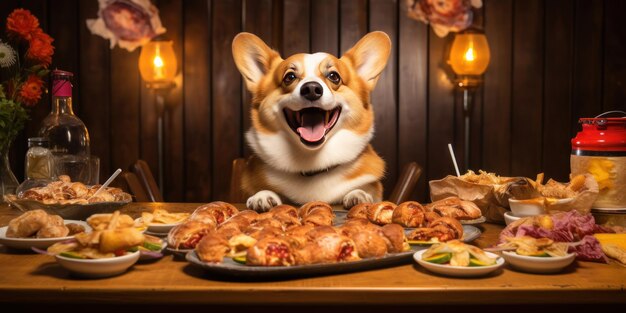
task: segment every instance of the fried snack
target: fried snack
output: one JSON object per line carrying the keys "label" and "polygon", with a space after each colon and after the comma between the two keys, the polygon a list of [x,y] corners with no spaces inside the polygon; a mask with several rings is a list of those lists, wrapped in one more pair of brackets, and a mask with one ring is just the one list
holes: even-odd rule
{"label": "fried snack", "polygon": [[14,219],[10,221],[6,233],[6,237],[11,238],[25,238],[30,237],[34,235],[42,228],[47,225],[49,219],[48,215],[45,211],[41,210],[31,210],[33,211],[28,211]]}
{"label": "fried snack", "polygon": [[504,242],[497,247],[506,248],[514,248],[517,254],[528,256],[549,256],[554,257],[566,255],[569,247],[567,243],[561,242],[555,242],[551,239],[547,238],[535,238],[528,236],[522,236],[518,237],[504,237]]}
{"label": "fried snack", "polygon": [[626,265],[626,250],[623,249],[619,246],[614,244],[610,244],[604,245],[604,243],[601,247],[602,251],[609,257],[619,262],[623,265]]}
{"label": "fried snack", "polygon": [[369,209],[372,205],[372,203],[361,203],[354,206],[348,211],[347,216],[348,219],[358,218],[362,218],[367,219],[367,213]]}
{"label": "fried snack", "polygon": [[190,214],[185,212],[181,213],[171,213],[166,210],[157,208],[152,212],[142,212],[142,220],[145,225],[154,224],[173,224],[181,222],[190,216]]}
{"label": "fried snack", "polygon": [[394,209],[392,217],[392,222],[403,226],[412,228],[417,227],[422,227],[426,220],[425,214],[426,210],[422,205],[417,202],[413,201],[408,201],[399,205]]}
{"label": "fried snack", "polygon": [[228,254],[230,250],[229,241],[224,237],[218,233],[211,231],[202,238],[198,243],[195,248],[195,250],[198,256],[202,261],[212,263],[221,263],[224,257]]}
{"label": "fried snack", "polygon": [[391,202],[385,201],[384,202],[376,203],[369,207],[367,214],[368,220],[376,224],[381,225],[390,224],[392,221],[393,212],[397,205]]}
{"label": "fried snack", "polygon": [[95,230],[102,230],[107,229],[113,220],[114,216],[117,214],[115,226],[120,228],[133,227],[135,223],[131,216],[124,214],[119,214],[119,210],[112,214],[109,213],[99,214],[94,214],[87,218],[87,223]]}
{"label": "fried snack", "polygon": [[182,248],[185,249],[193,249],[202,238],[204,236],[211,231],[215,229],[215,224],[208,224],[192,220],[187,220],[187,221],[172,228],[167,237],[168,245],[176,249]]}
{"label": "fried snack", "polygon": [[260,240],[247,250],[246,264],[250,265],[267,266],[290,266],[296,264],[295,257],[291,248],[288,242],[282,239],[275,237],[267,237]]}
{"label": "fried snack", "polygon": [[100,238],[99,245],[99,250],[104,253],[115,252],[115,251],[124,250],[136,246],[140,245],[144,242],[145,238],[141,232],[135,228],[132,227],[109,229],[102,231]]}
{"label": "fried snack", "polygon": [[85,227],[82,225],[73,223],[69,223],[64,225],[69,229],[69,234],[67,235],[74,235],[80,233],[85,232]]}

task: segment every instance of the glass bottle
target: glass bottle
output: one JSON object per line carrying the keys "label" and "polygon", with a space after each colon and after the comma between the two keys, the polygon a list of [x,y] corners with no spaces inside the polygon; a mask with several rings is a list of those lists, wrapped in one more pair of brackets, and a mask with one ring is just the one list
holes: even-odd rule
{"label": "glass bottle", "polygon": [[57,70],[52,71],[52,105],[50,114],[43,120],[39,135],[49,141],[49,148],[54,158],[54,176],[64,175],[68,175],[72,181],[76,181],[87,183],[90,177],[89,170],[90,144],[88,131],[84,123],[74,114],[72,106],[72,88],[71,79],[73,75],[71,72]]}

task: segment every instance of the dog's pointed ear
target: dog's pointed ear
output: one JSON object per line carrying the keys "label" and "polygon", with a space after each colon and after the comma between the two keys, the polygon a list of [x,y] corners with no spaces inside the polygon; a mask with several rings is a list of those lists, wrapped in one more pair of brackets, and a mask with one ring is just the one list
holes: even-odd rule
{"label": "dog's pointed ear", "polygon": [[340,59],[347,60],[355,67],[357,73],[366,83],[371,90],[373,90],[380,75],[386,65],[391,49],[391,41],[386,33],[380,31],[376,31],[367,34],[360,40],[348,51]]}
{"label": "dog's pointed ear", "polygon": [[262,77],[269,71],[271,63],[277,58],[280,58],[279,54],[270,48],[258,37],[250,33],[243,32],[234,37],[232,44],[232,51],[235,63],[237,67],[243,76],[247,87],[251,92],[255,92]]}

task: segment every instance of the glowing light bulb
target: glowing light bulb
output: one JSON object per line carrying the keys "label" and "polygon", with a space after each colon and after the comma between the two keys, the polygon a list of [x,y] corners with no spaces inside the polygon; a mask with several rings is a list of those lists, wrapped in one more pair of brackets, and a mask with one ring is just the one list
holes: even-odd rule
{"label": "glowing light bulb", "polygon": [[156,67],[160,68],[164,66],[164,65],[163,61],[161,57],[157,55],[158,56],[155,56],[153,63],[155,66]]}
{"label": "glowing light bulb", "polygon": [[464,56],[466,61],[471,62],[473,62],[476,58],[476,56],[473,48],[471,47],[469,47]]}

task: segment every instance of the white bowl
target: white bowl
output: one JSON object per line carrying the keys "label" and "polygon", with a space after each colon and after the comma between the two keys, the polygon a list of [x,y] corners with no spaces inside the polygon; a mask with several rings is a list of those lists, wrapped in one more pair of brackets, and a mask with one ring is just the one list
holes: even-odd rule
{"label": "white bowl", "polygon": [[575,253],[570,253],[562,257],[542,257],[526,256],[520,255],[515,252],[507,251],[503,251],[502,254],[504,259],[513,267],[522,271],[533,273],[555,273],[561,271],[575,260]]}
{"label": "white bowl", "polygon": [[447,276],[462,277],[473,277],[486,275],[500,268],[504,263],[504,259],[495,254],[489,252],[485,252],[489,257],[496,258],[496,264],[487,266],[470,266],[466,267],[460,266],[454,266],[442,264],[438,264],[425,261],[422,260],[422,255],[426,250],[419,250],[413,256],[414,260],[419,264],[430,271]]}
{"label": "white bowl", "polygon": [[123,256],[98,259],[82,259],[70,258],[58,255],[55,255],[57,262],[63,267],[71,272],[80,276],[94,278],[98,278],[114,276],[123,273],[137,262],[140,256],[140,252],[136,251]]}
{"label": "white bowl", "polygon": [[[8,226],[0,227],[0,244],[16,249],[30,249],[33,247],[41,249],[46,249],[50,246],[56,243],[68,240],[74,238],[74,236],[59,237],[53,238],[14,238],[6,237],[6,233]],[[64,220],[65,225],[71,223],[78,224],[84,227],[86,232],[90,232],[92,229],[87,223],[83,221],[71,220]]]}
{"label": "white bowl", "polygon": [[537,198],[520,200],[509,198],[509,204],[512,214],[517,217],[524,217],[545,214],[545,201],[543,197]]}
{"label": "white bowl", "polygon": [[504,218],[506,225],[508,225],[520,219],[521,218],[512,214],[514,213],[510,212],[505,212],[504,214]]}

